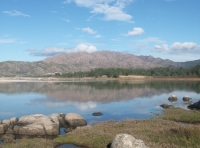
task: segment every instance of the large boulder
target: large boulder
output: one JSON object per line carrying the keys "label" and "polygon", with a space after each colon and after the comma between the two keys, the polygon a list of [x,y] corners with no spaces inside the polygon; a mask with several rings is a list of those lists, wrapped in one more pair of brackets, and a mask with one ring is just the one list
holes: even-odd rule
{"label": "large boulder", "polygon": [[24,126],[15,126],[14,129],[15,132],[20,135],[36,136],[41,136],[46,135],[46,133],[43,125],[38,123],[34,123]]}
{"label": "large boulder", "polygon": [[15,117],[10,119],[11,120],[4,120],[0,122],[0,134],[11,134],[18,135],[37,136],[46,136],[44,135],[53,136],[58,135],[60,131],[60,127],[65,127],[69,131],[73,130],[77,127],[83,126],[87,125],[87,122],[79,115],[74,113],[70,113],[66,115],[62,113],[60,114],[55,113],[48,116],[42,114],[38,114],[26,116],[23,116],[20,118],[19,119]]}
{"label": "large boulder", "polygon": [[12,127],[10,127],[6,130],[6,134],[16,134],[16,133]]}
{"label": "large boulder", "polygon": [[58,135],[59,133],[59,122],[55,115],[47,116],[40,114],[34,114],[36,115],[25,116],[21,117],[18,122],[14,127],[14,131],[18,134],[23,135],[37,135],[35,136],[42,135],[49,135],[53,136],[54,135]]}
{"label": "large boulder", "polygon": [[172,95],[167,99],[171,102],[176,102],[177,100],[177,96],[176,95]]}
{"label": "large boulder", "polygon": [[56,120],[56,122],[57,120],[60,126],[61,127],[65,127],[66,129],[67,125],[65,123],[65,114],[62,113],[60,114],[55,113],[50,115],[51,118]]}
{"label": "large boulder", "polygon": [[52,116],[52,118],[48,116],[47,118],[47,116],[45,117],[40,118],[38,122],[36,123],[39,123],[43,125],[46,132],[46,135],[53,135],[51,136],[55,135],[58,135],[59,133],[59,128],[60,130],[59,126],[59,122],[57,118],[53,118]]}
{"label": "large boulder", "polygon": [[2,123],[7,125],[9,127],[11,124],[10,120],[6,120],[8,119],[4,120],[3,119]]}
{"label": "large boulder", "polygon": [[86,126],[87,124],[87,123],[83,117],[75,113],[68,113],[67,115],[66,113],[65,120],[66,124],[71,127]]}
{"label": "large boulder", "polygon": [[8,125],[4,124],[0,124],[0,134],[4,134],[8,128]]}
{"label": "large boulder", "polygon": [[138,139],[136,139],[132,136],[128,134],[117,134],[114,139],[111,145],[111,148],[148,148],[144,143],[142,140]]}
{"label": "large boulder", "polygon": [[39,118],[40,120],[41,117],[45,117],[45,115],[41,114],[33,114],[35,115],[23,116],[20,118],[19,119],[18,124],[25,124],[23,125],[28,124],[26,125],[31,124],[37,122]]}
{"label": "large boulder", "polygon": [[183,97],[183,101],[186,102],[190,101],[192,98],[191,98],[187,95]]}
{"label": "large boulder", "polygon": [[10,119],[10,123],[12,127],[13,126],[17,123],[19,119],[15,117],[14,117]]}

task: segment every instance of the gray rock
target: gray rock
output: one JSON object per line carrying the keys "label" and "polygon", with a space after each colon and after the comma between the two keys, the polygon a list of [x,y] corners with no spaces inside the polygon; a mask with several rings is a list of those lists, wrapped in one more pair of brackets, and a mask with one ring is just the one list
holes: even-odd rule
{"label": "gray rock", "polygon": [[52,117],[42,117],[42,119],[41,117],[37,123],[39,123],[43,125],[45,129],[46,133],[46,135],[53,135],[51,136],[55,135],[58,135],[59,133],[59,122],[57,118],[55,117],[50,118]]}
{"label": "gray rock", "polygon": [[14,117],[10,119],[11,124],[16,124],[18,122],[18,118]]}
{"label": "gray rock", "polygon": [[41,136],[46,135],[46,133],[43,125],[38,123],[32,123],[34,124],[30,124],[25,126],[14,126],[14,130],[17,134],[24,135],[37,136]]}
{"label": "gray rock", "polygon": [[60,117],[59,114],[52,114],[48,116],[50,117],[52,122],[56,123],[58,126],[60,124],[58,118]]}
{"label": "gray rock", "polygon": [[66,114],[62,113],[60,113],[60,117],[65,118]]}
{"label": "gray rock", "polygon": [[104,115],[100,112],[95,112],[91,115],[96,116],[101,116]]}
{"label": "gray rock", "polygon": [[31,124],[37,121],[38,121],[39,118],[44,117],[46,116],[42,114],[33,114],[35,115],[23,116],[20,118],[19,119],[18,123],[29,124]]}
{"label": "gray rock", "polygon": [[34,114],[36,115],[24,116],[20,118],[18,123],[14,127],[14,131],[19,134],[24,135],[49,135],[53,136],[54,135],[58,135],[59,133],[59,122],[57,118],[60,115],[53,114],[49,116],[47,116],[40,114]]}
{"label": "gray rock", "polygon": [[60,115],[58,113],[54,113],[48,116],[53,117],[54,117],[58,118]]}
{"label": "gray rock", "polygon": [[71,127],[86,126],[87,124],[87,123],[83,117],[77,114],[73,113],[70,113],[65,116],[65,121],[67,125]]}
{"label": "gray rock", "polygon": [[0,134],[4,134],[8,128],[8,125],[6,124],[0,124]]}
{"label": "gray rock", "polygon": [[167,99],[171,102],[176,102],[177,100],[177,96],[176,95],[172,95]]}
{"label": "gray rock", "polygon": [[161,105],[160,106],[165,109],[175,107],[173,105],[169,105],[166,103],[164,103]]}
{"label": "gray rock", "polygon": [[16,132],[14,131],[15,130],[9,127],[6,131],[6,134],[16,134]]}
{"label": "gray rock", "polygon": [[120,134],[116,135],[111,145],[111,148],[148,148],[144,143],[142,140],[136,139],[132,136],[128,134]]}
{"label": "gray rock", "polygon": [[192,98],[191,98],[187,95],[183,97],[183,101],[186,102],[190,101]]}
{"label": "gray rock", "polygon": [[5,124],[9,127],[11,124],[10,120],[3,120],[2,123]]}
{"label": "gray rock", "polygon": [[61,117],[58,117],[59,123],[61,128],[62,127],[67,128],[67,126],[65,122],[65,119]]}
{"label": "gray rock", "polygon": [[60,116],[58,119],[60,124],[60,128],[61,127],[67,128],[67,126],[65,122],[65,118],[66,114],[60,113],[59,117]]}

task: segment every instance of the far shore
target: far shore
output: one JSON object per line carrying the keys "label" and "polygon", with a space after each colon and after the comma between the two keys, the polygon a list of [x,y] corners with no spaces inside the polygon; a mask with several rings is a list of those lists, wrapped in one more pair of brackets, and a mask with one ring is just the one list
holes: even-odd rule
{"label": "far shore", "polygon": [[134,75],[124,76],[120,75],[119,78],[114,78],[100,77],[96,78],[92,77],[76,78],[71,78],[53,77],[0,77],[0,82],[63,82],[61,81],[67,82],[71,82],[78,81],[76,82],[89,81],[110,81],[114,80],[121,81],[134,81],[138,80],[140,81],[157,80],[166,80],[186,81],[200,81],[200,78],[196,77],[195,78],[193,77],[161,77],[143,76]]}

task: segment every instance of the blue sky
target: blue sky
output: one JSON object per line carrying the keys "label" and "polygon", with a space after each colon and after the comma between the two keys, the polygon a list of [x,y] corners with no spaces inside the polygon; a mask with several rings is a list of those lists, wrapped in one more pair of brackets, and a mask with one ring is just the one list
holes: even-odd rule
{"label": "blue sky", "polygon": [[0,61],[5,61],[9,60],[16,61],[38,61],[54,55],[65,53],[84,51],[91,52],[106,50],[130,53],[136,55],[149,55],[175,61],[187,61],[200,59],[200,12],[199,8],[200,4],[200,0],[0,0]]}

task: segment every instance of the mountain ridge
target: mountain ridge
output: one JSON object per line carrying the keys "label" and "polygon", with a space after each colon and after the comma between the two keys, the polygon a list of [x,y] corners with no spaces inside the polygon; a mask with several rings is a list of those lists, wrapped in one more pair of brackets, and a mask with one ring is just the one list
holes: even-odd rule
{"label": "mountain ridge", "polygon": [[146,69],[158,67],[185,67],[185,68],[193,66],[200,64],[200,60],[191,61],[185,62],[175,62],[168,59],[155,58],[151,56],[137,56],[132,54],[120,52],[108,51],[99,51],[91,53],[82,52],[63,54],[47,58],[42,61],[33,62],[13,61],[0,62],[0,76],[39,76],[46,75],[58,72],[60,73],[64,73],[82,71],[89,71],[93,69],[100,68],[141,68]]}

